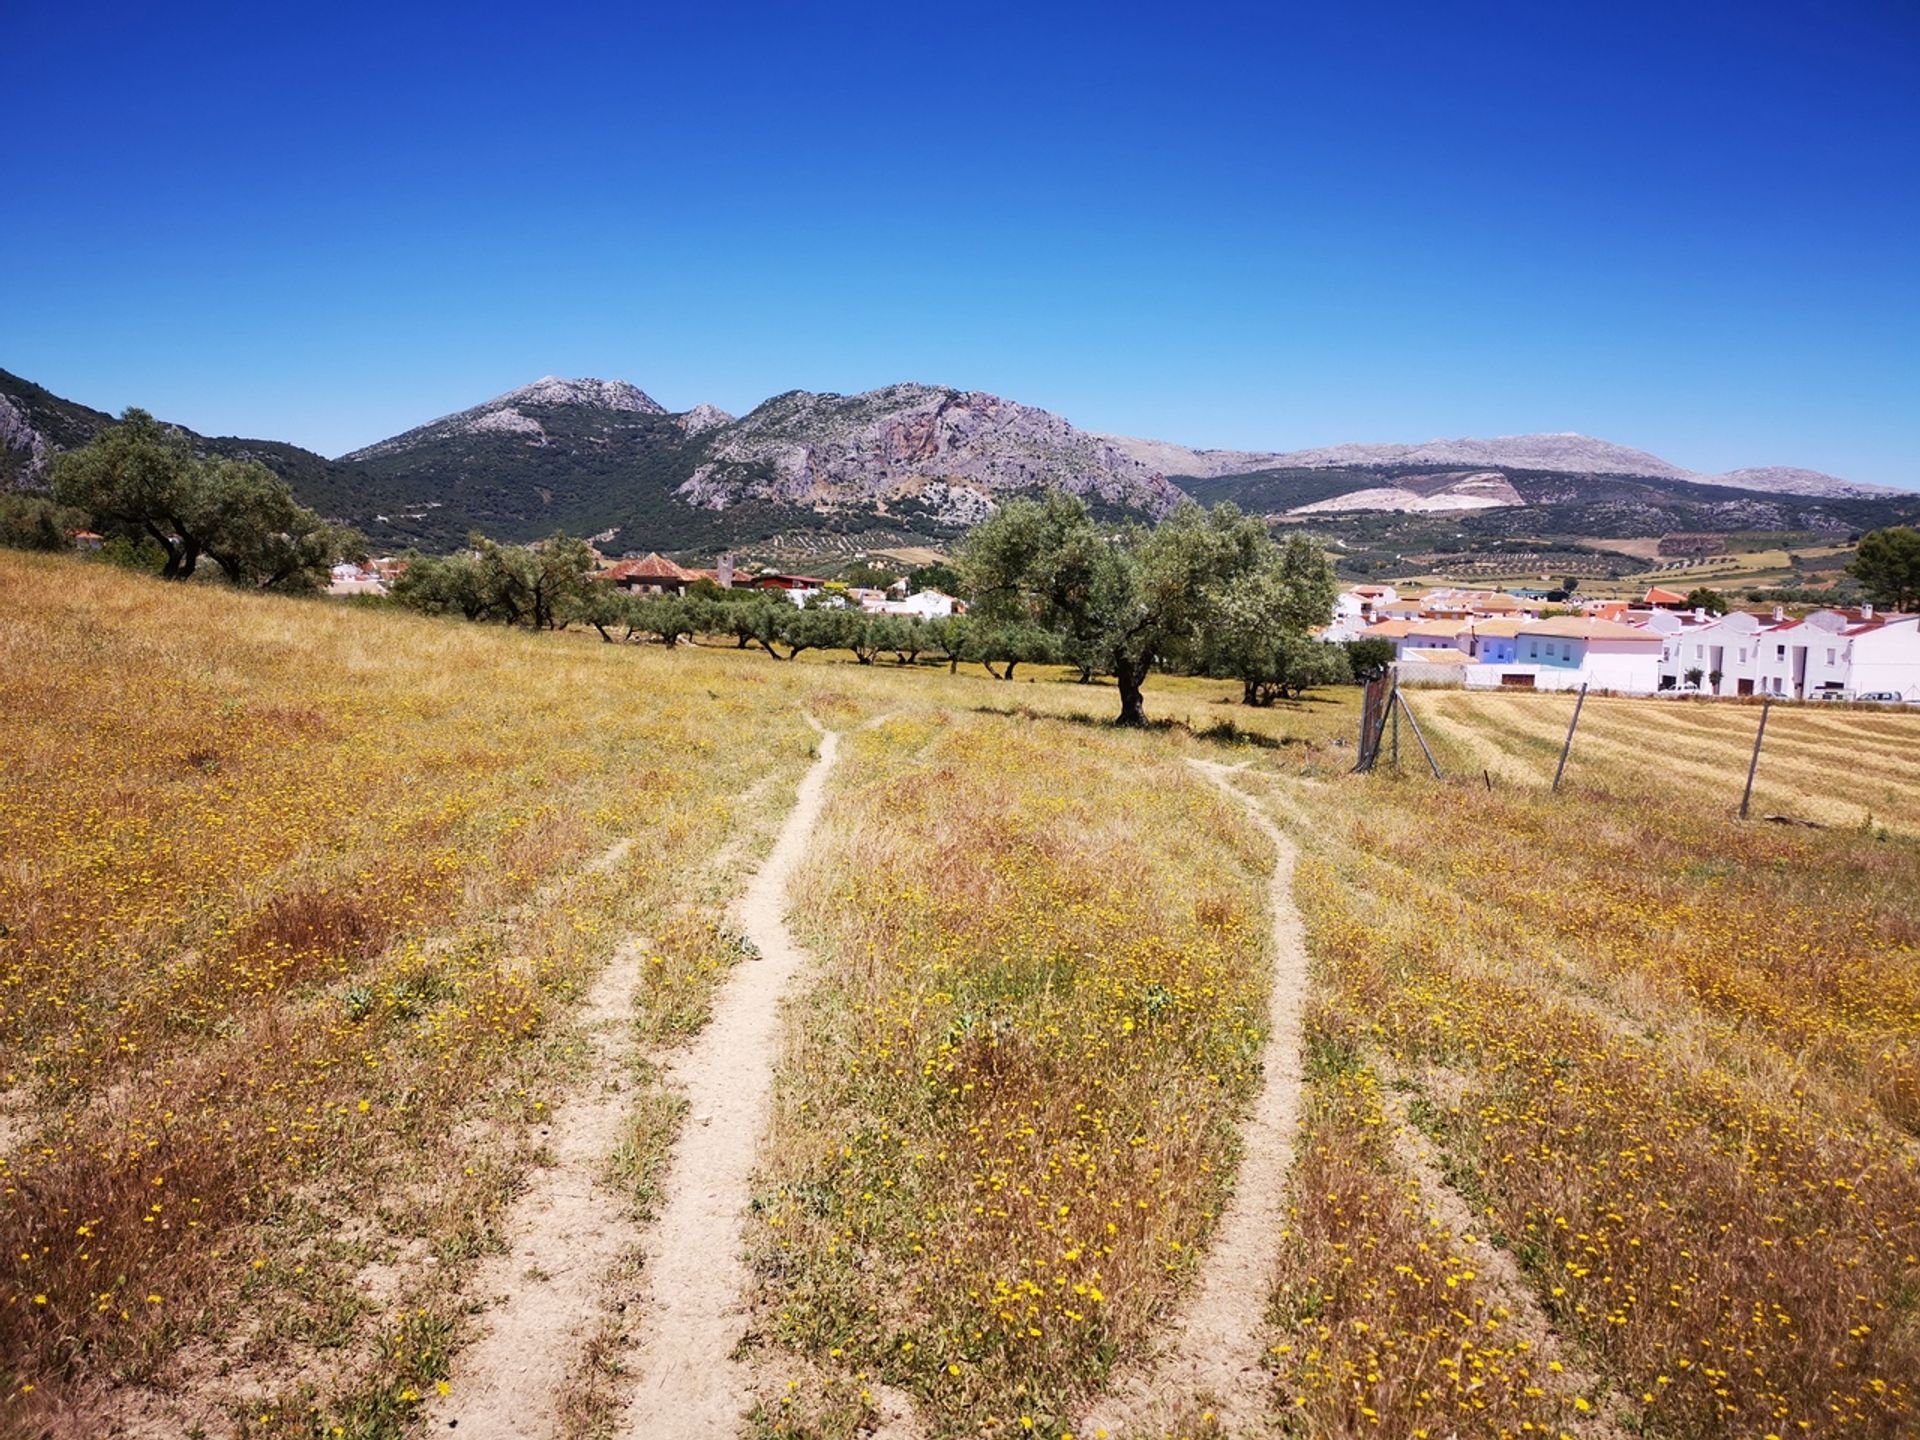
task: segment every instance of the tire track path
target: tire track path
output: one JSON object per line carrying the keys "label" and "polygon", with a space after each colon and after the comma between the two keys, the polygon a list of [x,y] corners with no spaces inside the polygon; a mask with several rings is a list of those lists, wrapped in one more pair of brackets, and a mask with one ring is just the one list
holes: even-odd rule
{"label": "tire track path", "polygon": [[515,1203],[506,1227],[507,1251],[485,1262],[473,1284],[474,1294],[499,1297],[485,1333],[457,1353],[452,1366],[450,1393],[429,1409],[425,1428],[429,1433],[455,1431],[465,1440],[508,1440],[557,1434],[561,1427],[557,1387],[600,1316],[600,1283],[639,1238],[630,1203],[605,1178],[607,1163],[618,1145],[633,1096],[630,1083],[637,1045],[632,1026],[633,997],[641,979],[643,942],[631,938],[620,946],[589,991],[580,1013],[588,1049],[584,1086],[553,1115],[546,1141],[552,1162]]}
{"label": "tire track path", "polygon": [[1290,895],[1297,848],[1256,800],[1231,782],[1237,767],[1191,759],[1187,761],[1238,803],[1278,852],[1269,883],[1272,953],[1269,1029],[1262,1055],[1263,1083],[1242,1134],[1243,1149],[1233,1194],[1225,1206],[1191,1292],[1174,1318],[1159,1356],[1139,1373],[1126,1377],[1092,1407],[1074,1434],[1115,1437],[1158,1434],[1205,1403],[1230,1434],[1263,1430],[1270,1405],[1263,1355],[1268,1297],[1278,1261],[1301,1086],[1300,1034],[1307,981],[1305,933]]}
{"label": "tire track path", "polygon": [[689,1108],[671,1155],[660,1216],[644,1243],[646,1295],[633,1362],[636,1375],[622,1433],[643,1440],[714,1440],[735,1435],[753,1395],[752,1376],[735,1354],[745,1333],[748,1272],[741,1256],[752,1169],[768,1115],[781,1005],[808,959],[784,926],[785,892],[823,807],[826,782],[836,760],[839,736],[808,719],[821,736],[817,760],[799,784],[796,800],[769,855],[736,907],[737,924],[758,953],[738,963],[714,1005],[711,1021],[668,1068],[668,1085],[684,1094]]}

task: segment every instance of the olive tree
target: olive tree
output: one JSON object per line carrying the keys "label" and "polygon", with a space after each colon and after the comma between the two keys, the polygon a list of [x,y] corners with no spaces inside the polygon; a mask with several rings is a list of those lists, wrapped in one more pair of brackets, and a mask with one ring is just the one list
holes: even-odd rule
{"label": "olive tree", "polygon": [[1895,526],[1867,533],[1859,541],[1855,557],[1847,567],[1848,573],[1859,581],[1868,600],[1875,605],[1892,610],[1920,609],[1920,530],[1905,526]]}
{"label": "olive tree", "polygon": [[329,523],[297,501],[284,481],[257,461],[198,456],[185,433],[160,423],[144,410],[129,408],[119,421],[55,462],[52,477],[54,496],[60,503],[88,514],[95,528],[148,539],[163,552],[162,579],[191,579],[203,557],[211,557],[232,582],[263,588],[310,589],[321,582],[334,559],[364,556],[364,543],[356,531]]}
{"label": "olive tree", "polygon": [[1041,500],[1012,500],[970,533],[958,557],[981,629],[1033,626],[1053,634],[1071,662],[1089,661],[1117,680],[1121,725],[1145,724],[1144,685],[1155,666],[1202,667],[1208,644],[1231,624],[1237,606],[1255,604],[1260,593],[1277,594],[1285,573],[1281,555],[1262,522],[1227,504],[1210,509],[1183,502],[1157,524],[1102,527],[1079,499],[1054,493]]}

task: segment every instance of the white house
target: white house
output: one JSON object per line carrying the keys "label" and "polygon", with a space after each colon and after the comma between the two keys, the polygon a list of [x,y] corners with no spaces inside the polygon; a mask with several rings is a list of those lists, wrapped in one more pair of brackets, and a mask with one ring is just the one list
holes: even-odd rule
{"label": "white house", "polygon": [[1330,641],[1344,641],[1357,638],[1379,618],[1377,610],[1398,600],[1398,591],[1392,586],[1360,585],[1341,592],[1335,597],[1332,621],[1322,634]]}
{"label": "white house", "polygon": [[1758,616],[1740,610],[1716,618],[1688,624],[1668,637],[1661,666],[1660,689],[1672,689],[1687,684],[1690,673],[1699,671],[1699,687],[1703,692],[1730,695],[1754,694],[1763,623]]}
{"label": "white house", "polygon": [[1905,699],[1920,699],[1920,615],[1895,615],[1877,619],[1869,618],[1840,634],[1848,646],[1849,672],[1848,690],[1849,694],[1898,693]]}
{"label": "white house", "polygon": [[1574,615],[1527,622],[1520,626],[1514,638],[1513,661],[1506,663],[1478,663],[1467,669],[1468,686],[1532,688],[1546,690],[1574,689],[1583,684],[1599,689],[1631,693],[1651,693],[1659,686],[1662,637],[1649,629]]}
{"label": "white house", "polygon": [[959,603],[954,597],[934,590],[923,590],[903,599],[882,601],[865,606],[872,613],[902,615],[924,619],[947,618],[954,614]]}

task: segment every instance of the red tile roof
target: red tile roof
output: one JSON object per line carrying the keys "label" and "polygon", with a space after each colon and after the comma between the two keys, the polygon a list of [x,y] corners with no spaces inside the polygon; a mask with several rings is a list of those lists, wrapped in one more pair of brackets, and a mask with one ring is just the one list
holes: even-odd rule
{"label": "red tile roof", "polygon": [[698,573],[684,568],[655,552],[637,560],[625,560],[615,564],[602,573],[602,577],[613,581],[634,580],[651,580],[690,583],[699,577]]}

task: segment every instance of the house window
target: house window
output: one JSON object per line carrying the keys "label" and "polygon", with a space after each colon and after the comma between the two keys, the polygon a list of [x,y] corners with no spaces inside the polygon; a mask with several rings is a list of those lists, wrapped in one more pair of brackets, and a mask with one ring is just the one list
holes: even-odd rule
{"label": "house window", "polygon": [[1786,650],[1785,644],[1781,644],[1776,647],[1777,654],[1776,658],[1784,659]]}
{"label": "house window", "polygon": [[1745,647],[1741,647],[1738,652],[1738,657],[1741,662],[1745,662],[1747,655]]}
{"label": "house window", "polygon": [[1826,664],[1831,665],[1836,664],[1836,656],[1834,648],[1828,648],[1826,652]]}

